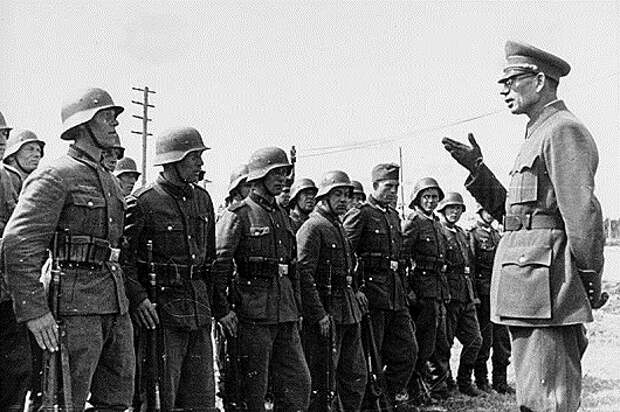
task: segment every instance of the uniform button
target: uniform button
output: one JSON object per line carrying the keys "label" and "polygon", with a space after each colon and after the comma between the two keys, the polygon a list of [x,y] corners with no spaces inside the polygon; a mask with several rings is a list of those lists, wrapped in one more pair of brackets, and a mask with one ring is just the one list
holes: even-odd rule
{"label": "uniform button", "polygon": [[369,277],[368,280],[371,281],[374,279],[371,277]]}
{"label": "uniform button", "polygon": [[524,256],[520,256],[522,257],[519,257],[518,261],[520,262],[518,263],[522,263],[525,262],[526,258]]}
{"label": "uniform button", "polygon": [[190,235],[188,235],[188,239],[191,240],[192,238],[192,236]]}
{"label": "uniform button", "polygon": [[590,289],[588,292],[591,294],[594,294],[594,290]]}
{"label": "uniform button", "polygon": [[280,259],[281,262],[284,262],[284,258],[282,256]]}
{"label": "uniform button", "polygon": [[109,218],[109,222],[113,222],[113,218]]}
{"label": "uniform button", "polygon": [[280,244],[282,244],[282,241],[280,240],[277,242]]}
{"label": "uniform button", "polygon": [[332,244],[331,246],[332,248],[336,248],[336,244]]}
{"label": "uniform button", "polygon": [[173,227],[170,225],[168,225],[167,228],[168,231],[172,231]]}
{"label": "uniform button", "polygon": [[92,201],[88,201],[87,204],[90,208],[91,207],[94,205]]}
{"label": "uniform button", "polygon": [[191,255],[192,259],[196,259],[196,255],[194,254]]}
{"label": "uniform button", "polygon": [[279,228],[281,226],[278,224],[276,224],[276,227]]}
{"label": "uniform button", "polygon": [[112,271],[116,271],[116,266],[115,265],[111,265],[111,269]]}
{"label": "uniform button", "polygon": [[186,201],[186,197],[184,195],[182,198],[183,201]]}

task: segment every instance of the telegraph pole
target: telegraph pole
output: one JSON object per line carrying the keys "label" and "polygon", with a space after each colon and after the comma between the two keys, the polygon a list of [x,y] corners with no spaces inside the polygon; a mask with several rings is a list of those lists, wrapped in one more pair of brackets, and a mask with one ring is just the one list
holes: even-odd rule
{"label": "telegraph pole", "polygon": [[399,174],[400,178],[400,182],[401,204],[401,215],[404,220],[405,218],[405,207],[404,186],[403,166],[402,153],[402,146],[399,146],[399,155],[400,172]]}
{"label": "telegraph pole", "polygon": [[142,120],[142,131],[136,131],[132,130],[131,133],[142,135],[142,169],[141,180],[142,186],[146,186],[147,156],[147,140],[148,136],[152,136],[152,134],[148,132],[148,122],[153,120],[148,117],[148,108],[154,108],[155,106],[148,103],[149,95],[157,93],[146,86],[143,88],[132,87],[132,90],[143,92],[143,101],[132,100],[131,103],[142,106],[142,116],[136,115],[132,115],[132,117]]}

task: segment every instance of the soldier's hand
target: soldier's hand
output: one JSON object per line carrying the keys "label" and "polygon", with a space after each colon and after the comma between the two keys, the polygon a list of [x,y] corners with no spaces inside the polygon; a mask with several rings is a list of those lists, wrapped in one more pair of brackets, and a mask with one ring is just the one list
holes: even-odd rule
{"label": "soldier's hand", "polygon": [[481,163],[483,158],[481,150],[472,133],[468,133],[468,139],[471,145],[471,146],[462,143],[447,137],[442,138],[442,143],[444,147],[458,163],[471,172],[474,172],[477,166]]}
{"label": "soldier's hand", "polygon": [[329,335],[330,323],[330,319],[329,315],[325,315],[318,323],[320,332],[323,337],[328,337]]}
{"label": "soldier's hand", "polygon": [[234,311],[231,311],[227,314],[219,319],[220,324],[222,325],[227,335],[233,337],[237,337],[237,333],[238,319]]}
{"label": "soldier's hand", "polygon": [[159,319],[157,313],[155,304],[153,303],[147,298],[142,301],[138,306],[136,310],[135,319],[137,319],[141,326],[147,329],[155,329],[159,323]]}
{"label": "soldier's hand", "polygon": [[26,325],[35,337],[37,343],[42,350],[47,350],[54,352],[58,350],[59,340],[58,326],[52,314],[48,312],[48,313],[40,317],[27,321]]}
{"label": "soldier's hand", "polygon": [[361,307],[361,309],[363,313],[367,313],[368,311],[368,300],[366,296],[363,292],[359,291],[355,294],[357,300],[359,303]]}

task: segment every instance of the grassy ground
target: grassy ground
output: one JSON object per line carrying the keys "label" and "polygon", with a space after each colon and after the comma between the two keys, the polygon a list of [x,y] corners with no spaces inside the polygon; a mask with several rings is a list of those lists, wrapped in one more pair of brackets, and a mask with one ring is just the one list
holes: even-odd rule
{"label": "grassy ground", "polygon": [[[620,281],[604,282],[603,287],[611,295],[608,303],[594,314],[594,322],[587,326],[589,345],[582,361],[583,373],[582,407],[581,411],[587,412],[620,411]],[[517,411],[515,400],[513,396],[494,394],[478,398],[472,398],[465,396],[458,396],[442,404],[450,411],[459,412],[474,412],[491,411],[496,412],[511,411]],[[455,345],[453,352],[453,370],[456,370],[457,359],[460,349]],[[509,380],[514,387],[514,372],[510,367],[509,372]]]}

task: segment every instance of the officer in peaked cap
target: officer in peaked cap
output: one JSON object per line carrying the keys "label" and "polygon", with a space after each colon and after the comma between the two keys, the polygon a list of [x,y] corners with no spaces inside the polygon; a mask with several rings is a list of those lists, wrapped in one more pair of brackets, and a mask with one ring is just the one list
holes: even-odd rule
{"label": "officer in peaked cap", "polygon": [[141,174],[137,169],[136,162],[132,158],[124,157],[119,159],[113,172],[114,176],[116,176],[123,192],[124,196],[128,196],[132,192],[136,182]]}
{"label": "officer in peaked cap", "polygon": [[478,202],[498,220],[503,219],[505,233],[498,246],[494,263],[490,294],[491,321],[510,327],[517,386],[517,402],[522,410],[553,410],[574,411],[579,407],[581,391],[581,359],[587,344],[583,323],[593,321],[592,310],[600,307],[606,300],[601,291],[604,240],[601,207],[594,193],[594,183],[598,160],[598,150],[590,133],[557,96],[559,79],[569,73],[571,67],[563,59],[525,43],[510,41],[506,43],[506,64],[500,80],[500,94],[511,113],[528,115],[525,139],[517,155],[508,189],[504,188],[483,161],[482,152],[471,133],[468,145],[446,138],[441,141],[453,157],[471,173],[464,184]]}
{"label": "officer in peaked cap", "polygon": [[[100,162],[102,150],[112,147],[118,137],[116,131],[117,117],[123,110],[104,89],[93,88],[79,91],[64,101],[61,113],[63,140],[74,140],[67,155],[34,172],[24,183],[19,202],[5,229],[2,247],[6,262],[8,285],[13,298],[16,320],[25,323],[42,350],[55,351],[60,348],[68,354],[68,366],[71,376],[73,405],[67,405],[68,410],[83,410],[89,393],[89,403],[97,410],[123,410],[131,406],[135,362],[132,328],[125,291],[123,271],[118,262],[123,225],[124,199],[115,178],[103,168]],[[49,257],[50,250],[62,271],[58,313],[53,315],[48,305],[48,297],[44,286],[40,280],[42,263]],[[62,320],[66,333],[58,334],[57,320]]]}
{"label": "officer in peaked cap", "polygon": [[296,262],[296,243],[287,212],[277,204],[275,197],[281,193],[292,166],[283,150],[276,147],[267,147],[255,151],[249,160],[247,181],[251,186],[251,193],[238,204],[231,205],[222,215],[217,223],[217,256],[214,266],[214,315],[223,327],[228,337],[238,337],[241,374],[240,387],[244,389],[239,402],[244,403],[248,410],[263,411],[269,381],[272,381],[276,410],[299,411],[308,408],[310,392],[310,375],[300,341],[299,321],[302,309],[299,279]]}
{"label": "officer in peaked cap", "polygon": [[387,391],[391,402],[395,405],[403,405],[408,403],[407,384],[412,374],[417,354],[417,346],[407,302],[407,288],[405,264],[401,254],[402,242],[401,223],[398,213],[391,206],[397,198],[399,183],[399,166],[393,163],[383,163],[375,166],[371,173],[373,188],[366,203],[357,208],[350,209],[345,216],[343,224],[346,233],[358,258],[358,263],[361,279],[365,284],[363,291],[368,299],[370,315],[375,334],[376,344],[380,351],[386,370]]}

